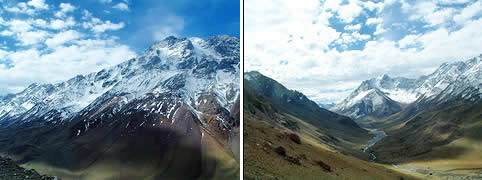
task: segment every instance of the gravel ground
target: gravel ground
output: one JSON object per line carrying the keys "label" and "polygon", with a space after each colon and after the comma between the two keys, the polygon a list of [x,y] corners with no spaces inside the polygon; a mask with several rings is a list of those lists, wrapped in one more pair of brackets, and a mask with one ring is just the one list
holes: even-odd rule
{"label": "gravel ground", "polygon": [[0,180],[57,180],[60,178],[41,175],[39,173],[32,169],[26,169],[19,166],[12,160],[6,157],[0,157]]}

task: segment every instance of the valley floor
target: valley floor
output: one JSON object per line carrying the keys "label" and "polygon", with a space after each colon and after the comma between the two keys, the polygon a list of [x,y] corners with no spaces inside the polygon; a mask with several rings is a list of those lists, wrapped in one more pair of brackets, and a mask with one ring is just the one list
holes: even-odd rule
{"label": "valley floor", "polygon": [[434,148],[431,152],[419,156],[410,161],[396,166],[405,170],[417,172],[424,174],[431,174],[442,178],[443,179],[482,179],[482,145],[480,141],[463,138],[451,142],[450,144]]}

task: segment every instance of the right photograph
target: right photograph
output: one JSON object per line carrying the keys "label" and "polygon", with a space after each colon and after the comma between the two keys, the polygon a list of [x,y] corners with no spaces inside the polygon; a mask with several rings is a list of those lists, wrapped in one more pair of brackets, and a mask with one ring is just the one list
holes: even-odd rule
{"label": "right photograph", "polygon": [[278,0],[244,0],[244,13],[243,154],[243,179],[392,179],[397,180],[420,179],[482,179],[482,25],[482,2],[477,0],[440,0],[426,1],[404,0],[397,1],[389,0],[368,1],[364,0],[308,0],[300,1]]}

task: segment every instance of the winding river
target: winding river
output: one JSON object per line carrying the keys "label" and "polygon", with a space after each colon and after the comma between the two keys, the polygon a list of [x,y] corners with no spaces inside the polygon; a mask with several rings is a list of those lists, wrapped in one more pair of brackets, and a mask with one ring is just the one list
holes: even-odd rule
{"label": "winding river", "polygon": [[[371,147],[376,144],[376,143],[388,135],[383,131],[381,130],[373,130],[369,132],[375,135],[372,139],[368,141],[367,145],[364,149],[363,147],[363,152],[365,152]],[[372,156],[372,160],[375,160],[376,158],[376,156],[372,153],[369,154]]]}

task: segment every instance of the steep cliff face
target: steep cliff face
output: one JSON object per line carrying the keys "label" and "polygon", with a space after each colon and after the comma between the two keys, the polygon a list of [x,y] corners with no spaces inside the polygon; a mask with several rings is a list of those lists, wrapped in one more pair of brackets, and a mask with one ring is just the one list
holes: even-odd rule
{"label": "steep cliff face", "polygon": [[[67,81],[54,84],[33,84],[20,93],[2,97],[0,103],[0,150],[21,157],[21,162],[40,161],[71,170],[81,170],[109,161],[139,163],[149,167],[160,167],[159,171],[141,172],[157,177],[197,177],[213,175],[214,168],[202,168],[204,163],[219,163],[207,160],[202,151],[203,136],[212,137],[222,145],[227,154],[233,154],[228,146],[230,137],[240,133],[232,130],[239,128],[239,110],[236,110],[236,100],[239,96],[239,39],[226,36],[216,36],[205,39],[169,37],[151,46],[140,56],[115,66],[90,74],[77,76]],[[182,169],[193,169],[185,173],[174,173]],[[216,165],[205,165],[211,167]]]}

